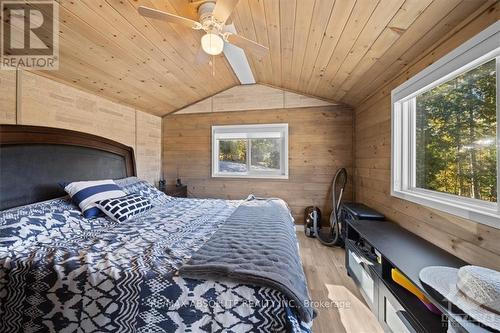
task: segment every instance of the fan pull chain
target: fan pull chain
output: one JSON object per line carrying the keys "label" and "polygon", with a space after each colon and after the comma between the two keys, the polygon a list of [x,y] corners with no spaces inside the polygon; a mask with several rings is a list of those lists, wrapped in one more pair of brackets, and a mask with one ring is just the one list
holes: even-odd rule
{"label": "fan pull chain", "polygon": [[215,77],[215,57],[216,56],[212,55],[212,76]]}

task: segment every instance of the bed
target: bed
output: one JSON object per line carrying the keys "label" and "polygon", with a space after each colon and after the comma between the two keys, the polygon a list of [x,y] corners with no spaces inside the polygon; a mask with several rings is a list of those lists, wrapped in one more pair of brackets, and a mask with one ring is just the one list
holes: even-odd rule
{"label": "bed", "polygon": [[[118,143],[91,135],[71,131],[28,126],[2,125],[0,129],[0,277],[0,332],[7,332],[214,332],[309,332],[311,324],[291,302],[287,289],[273,288],[261,283],[247,283],[218,274],[218,278],[191,278],[178,273],[214,240],[243,206],[254,206],[257,210],[268,201],[172,198],[136,177],[133,150]],[[56,183],[85,179],[113,179],[127,193],[139,193],[148,198],[154,209],[138,215],[125,223],[117,223],[107,218],[85,219]],[[296,283],[306,286],[302,268],[295,270]],[[289,234],[294,225],[284,223],[284,232]],[[300,262],[297,252],[289,251],[294,253],[292,260]],[[276,205],[285,206],[284,202],[276,201]]]}

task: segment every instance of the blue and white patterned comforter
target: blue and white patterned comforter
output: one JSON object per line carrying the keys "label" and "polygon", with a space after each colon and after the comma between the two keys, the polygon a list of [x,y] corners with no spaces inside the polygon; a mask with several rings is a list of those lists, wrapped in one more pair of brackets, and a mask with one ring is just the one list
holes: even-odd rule
{"label": "blue and white patterned comforter", "polygon": [[300,323],[280,292],[268,288],[225,282],[184,279],[176,275],[178,268],[211,237],[239,205],[241,201],[189,199],[175,199],[165,195],[146,183],[135,178],[129,178],[118,182],[127,193],[139,193],[150,198],[154,208],[121,225],[103,217],[92,220],[84,219],[77,208],[66,199],[57,199],[0,212],[0,332],[274,332],[308,332],[307,324]]}

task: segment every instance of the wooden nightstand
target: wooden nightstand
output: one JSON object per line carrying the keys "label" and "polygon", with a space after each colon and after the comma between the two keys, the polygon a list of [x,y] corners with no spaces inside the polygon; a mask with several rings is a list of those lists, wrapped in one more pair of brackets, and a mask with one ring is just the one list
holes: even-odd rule
{"label": "wooden nightstand", "polygon": [[167,185],[162,191],[166,194],[173,197],[178,197],[187,198],[187,185],[175,186],[177,185]]}

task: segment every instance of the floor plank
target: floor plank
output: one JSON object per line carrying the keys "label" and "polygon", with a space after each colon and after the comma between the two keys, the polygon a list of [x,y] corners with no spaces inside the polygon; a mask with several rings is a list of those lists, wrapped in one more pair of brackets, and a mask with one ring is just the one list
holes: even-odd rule
{"label": "floor plank", "polygon": [[347,276],[344,260],[345,252],[342,248],[322,246],[316,239],[306,237],[303,232],[296,232],[299,241],[300,253],[311,297],[318,311],[318,316],[314,321],[313,332],[318,333],[342,332],[349,333],[377,333],[383,331],[374,315],[372,314],[351,278]]}

